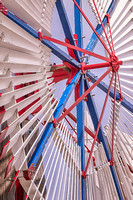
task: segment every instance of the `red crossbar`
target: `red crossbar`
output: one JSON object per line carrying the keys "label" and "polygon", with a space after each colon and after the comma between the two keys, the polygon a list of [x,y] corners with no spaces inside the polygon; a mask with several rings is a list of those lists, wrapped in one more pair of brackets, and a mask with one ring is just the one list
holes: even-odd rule
{"label": "red crossbar", "polygon": [[108,98],[110,91],[114,76],[114,72],[112,75],[112,76],[108,90],[104,103],[101,114],[98,124],[97,129],[95,135],[95,137],[93,141],[91,149],[88,160],[86,166],[84,173],[86,176],[87,171],[90,161],[90,160],[92,156],[92,154],[96,140],[99,130],[101,123],[104,113]]}
{"label": "red crossbar", "polygon": [[120,84],[120,80],[118,71],[116,72],[117,74],[118,80],[119,90],[120,100],[118,101],[123,101],[123,97]]}
{"label": "red crossbar", "polygon": [[78,103],[84,99],[84,97],[86,97],[92,90],[93,89],[108,75],[112,69],[111,67],[96,81],[82,96],[81,96],[76,100],[74,104],[72,104],[72,106],[66,110],[67,111],[63,113],[56,121],[56,123],[59,123],[69,112],[70,114],[70,112],[74,107],[78,105]]}
{"label": "red crossbar", "polygon": [[[93,132],[89,130],[85,125],[84,128],[87,134],[89,134],[93,139],[94,137],[94,136]],[[71,118],[75,123],[77,123],[77,119],[72,113],[68,113],[67,116]],[[64,112],[68,110],[65,108],[64,108],[63,112],[64,110]],[[97,142],[100,142],[98,140],[97,138]]]}
{"label": "red crossbar", "polygon": [[91,23],[83,11],[75,0],[73,0],[73,1],[83,16],[91,28],[98,38],[106,50],[109,54],[110,56],[111,54],[109,50],[104,42],[100,37]]}
{"label": "red crossbar", "polygon": [[[77,136],[77,133],[74,129],[71,124],[65,116],[65,119],[74,132]],[[90,151],[86,145],[83,146],[86,148],[87,152],[91,152]]]}
{"label": "red crossbar", "polygon": [[105,28],[102,21],[99,13],[96,5],[95,0],[92,0],[94,5],[99,18],[101,24],[104,32],[105,34],[105,36],[110,47],[110,49],[112,52],[113,54],[113,50],[109,41],[107,34],[105,30]]}
{"label": "red crossbar", "polygon": [[109,14],[106,14],[106,16],[108,20],[108,24],[110,35],[112,45],[113,51],[114,56],[115,54],[114,46],[113,42],[111,29],[110,24],[110,19],[108,18],[110,18]]}
{"label": "red crossbar", "polygon": [[46,36],[41,37],[46,40],[50,41],[54,43],[56,43],[60,45],[64,46],[68,48],[76,50],[84,53],[97,58],[103,60],[108,61],[106,62],[110,62],[110,59],[100,55],[92,52],[85,49],[80,48],[76,46],[69,44],[59,40]]}
{"label": "red crossbar", "polygon": [[114,141],[114,132],[115,124],[114,126],[115,122],[115,110],[116,96],[116,71],[115,73],[115,78],[114,91],[114,98],[113,109],[113,113],[112,126],[112,149],[111,156],[110,165],[113,165],[113,155]]}

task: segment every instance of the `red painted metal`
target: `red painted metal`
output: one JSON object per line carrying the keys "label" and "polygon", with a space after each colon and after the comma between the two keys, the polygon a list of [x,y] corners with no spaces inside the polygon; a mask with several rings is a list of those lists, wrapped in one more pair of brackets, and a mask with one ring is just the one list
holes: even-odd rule
{"label": "red painted metal", "polygon": [[80,97],[78,98],[74,104],[72,104],[72,106],[66,110],[66,112],[61,115],[56,121],[58,123],[71,111],[74,107],[78,105],[78,103],[84,99],[84,97],[86,97],[92,90],[93,89],[108,75],[112,69],[113,68],[109,68],[95,83]]}
{"label": "red painted metal", "polygon": [[120,80],[119,75],[117,70],[118,83],[119,85],[119,93],[120,97],[119,101],[122,102],[123,101],[123,97],[120,84]]}
{"label": "red painted metal", "polygon": [[[70,76],[70,72],[63,69],[58,69],[54,71],[53,72],[52,76],[54,78],[52,82],[53,84],[53,82],[56,83],[66,79]],[[47,78],[50,79],[51,77]]]}
{"label": "red painted metal", "polygon": [[15,200],[24,200],[24,190],[19,181],[19,179],[16,180],[16,185],[15,196]]}
{"label": "red painted metal", "polygon": [[[7,131],[9,126],[6,127],[0,134],[0,142],[2,142],[5,137],[5,135]],[[0,159],[1,159],[1,153],[0,153]],[[2,151],[1,152],[2,152]]]}
{"label": "red painted metal", "polygon": [[[75,55],[73,49],[69,48],[67,48],[69,55],[76,60],[77,60]],[[67,44],[71,44],[69,40],[66,38],[65,41]]]}
{"label": "red painted metal", "polygon": [[[107,67],[113,66],[114,63],[110,62],[105,62],[107,63],[100,63],[89,65],[81,65],[81,69],[82,71],[92,69],[102,68]],[[121,65],[122,63],[122,61],[117,61],[116,65]]]}
{"label": "red painted metal", "polygon": [[76,46],[80,46],[78,44],[78,38],[77,34],[74,34],[74,38],[76,43]]}
{"label": "red painted metal", "polygon": [[29,199],[28,198],[28,196],[26,194],[25,200]]}
{"label": "red painted metal", "polygon": [[[1,152],[0,153],[0,160],[4,157],[7,152],[7,151],[10,141],[8,141],[2,148]],[[7,130],[7,127],[6,128]]]}
{"label": "red painted metal", "polygon": [[76,135],[77,135],[77,133],[71,124],[65,116],[65,119],[69,125]]}
{"label": "red painted metal", "polygon": [[114,98],[113,109],[113,113],[112,126],[112,147],[111,156],[110,165],[113,166],[113,156],[114,142],[114,137],[115,123],[115,111],[116,97],[116,71],[115,73],[115,78],[114,91]]}
{"label": "red painted metal", "polygon": [[76,68],[67,62],[64,62],[63,60],[63,64],[67,66],[70,70],[70,74],[66,83],[67,84],[69,84],[72,80],[75,75],[76,75],[79,70],[79,69]]}
{"label": "red painted metal", "polygon": [[35,171],[35,166],[34,168],[33,162],[30,167],[26,170],[23,171],[23,175],[26,180],[31,180]]}
{"label": "red painted metal", "polygon": [[104,32],[105,34],[105,36],[110,47],[110,49],[112,52],[113,54],[113,50],[109,41],[105,28],[103,24],[99,13],[96,5],[95,0],[92,0],[94,5],[99,18],[101,24]]}
{"label": "red painted metal", "polygon": [[43,39],[50,41],[54,43],[56,43],[69,48],[82,52],[91,56],[95,57],[99,59],[104,60],[108,62],[110,62],[110,59],[100,55],[92,52],[85,49],[80,48],[70,44],[68,44],[59,40],[46,36],[43,36]]}
{"label": "red painted metal", "polygon": [[7,9],[0,1],[0,12],[1,12],[5,15],[7,15]]}
{"label": "red painted metal", "polygon": [[115,55],[115,53],[113,41],[111,30],[110,23],[110,18],[109,14],[106,14],[107,20],[108,20],[108,24],[110,35],[112,45],[113,51],[113,55]]}
{"label": "red painted metal", "polygon": [[19,169],[16,173],[14,178],[9,188],[8,192],[10,192],[14,185],[17,180],[20,170]]}
{"label": "red painted metal", "polygon": [[[93,131],[92,133],[85,125],[84,128],[87,134],[89,134],[93,139],[94,137]],[[68,113],[67,116],[68,116],[76,123],[77,123],[77,119],[72,113]],[[68,110],[65,108],[64,108],[63,112],[64,110],[64,112]],[[98,143],[98,138],[97,141]]]}
{"label": "red painted metal", "polygon": [[109,50],[104,42],[100,37],[91,23],[87,17],[78,4],[75,0],[73,0],[73,1],[83,16],[91,28],[98,38],[106,50],[109,54],[110,55],[111,54]]}
{"label": "red painted metal", "polygon": [[40,30],[38,33],[38,38],[41,42],[42,40],[42,34]]}
{"label": "red painted metal", "polygon": [[75,87],[75,102],[79,97],[79,82],[78,82]]}
{"label": "red painted metal", "polygon": [[[69,125],[76,135],[77,135],[77,132],[76,132],[71,124],[65,116],[65,119]],[[83,146],[85,147],[87,152],[91,152],[90,151],[86,145]],[[77,144],[77,139],[76,142]]]}
{"label": "red painted metal", "polygon": [[[107,102],[110,91],[114,76],[114,72],[112,75],[112,76],[108,90],[104,103],[101,114],[98,124],[94,139],[92,145],[88,160],[86,165],[85,172],[85,176],[87,172],[87,171],[90,161],[90,160],[92,156],[92,154],[96,140],[99,130],[103,116]],[[84,177],[84,174],[83,175]]]}

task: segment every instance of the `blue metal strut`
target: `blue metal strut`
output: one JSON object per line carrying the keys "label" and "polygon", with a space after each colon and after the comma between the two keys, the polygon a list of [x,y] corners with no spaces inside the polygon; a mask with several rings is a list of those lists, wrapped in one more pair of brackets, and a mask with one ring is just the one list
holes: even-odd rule
{"label": "blue metal strut", "polygon": [[[85,171],[85,156],[84,139],[84,100],[82,100],[77,106],[77,144],[80,146],[81,150],[81,171]],[[86,179],[83,178],[83,175],[81,178],[81,196],[82,200],[86,200]],[[79,98],[84,92],[84,83],[83,76],[82,74],[79,84],[80,84],[79,87]]]}
{"label": "blue metal strut", "polygon": [[[87,101],[87,106],[92,120],[94,125],[95,131],[97,128],[97,127],[99,120],[97,111],[96,106],[94,100],[91,96],[91,94],[90,92],[87,96],[88,100]],[[98,138],[99,142],[102,142],[105,152],[106,155],[109,162],[111,159],[111,155],[107,141],[102,129],[102,127],[100,126],[98,134]],[[120,186],[116,172],[114,166],[110,166],[111,171],[112,175],[116,188],[118,195],[120,200],[124,200],[123,197]],[[85,88],[86,90],[90,87],[88,81],[85,81]]]}
{"label": "blue metal strut", "polygon": [[[51,135],[54,129],[53,123],[52,122],[47,125],[45,130],[42,135],[40,141],[39,141],[35,150],[28,164],[28,167],[33,163],[35,167],[45,147],[45,143],[46,144],[48,139]],[[61,114],[71,94],[74,88],[80,77],[80,72],[78,72],[72,80],[70,84],[68,84],[62,95],[62,97],[61,97],[57,107],[54,113],[54,118],[57,119]]]}

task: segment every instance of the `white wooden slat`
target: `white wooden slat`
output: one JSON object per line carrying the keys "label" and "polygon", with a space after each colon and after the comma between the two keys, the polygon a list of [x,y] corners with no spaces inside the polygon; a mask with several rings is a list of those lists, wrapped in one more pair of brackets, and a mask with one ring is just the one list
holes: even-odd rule
{"label": "white wooden slat", "polygon": [[[68,180],[67,193],[67,197],[66,198],[67,200],[70,199],[71,183],[71,173],[72,165],[72,161],[69,157],[69,163],[68,176]],[[70,138],[69,148],[73,147],[72,146],[72,139]]]}
{"label": "white wooden slat", "polygon": [[[119,144],[123,150],[123,151],[125,154],[126,160],[127,158],[127,160],[131,167],[131,163],[130,158],[127,154],[127,153],[125,153],[125,151],[123,148],[123,143],[121,141],[121,137],[120,139],[118,133],[116,137],[116,141],[115,145],[117,146],[117,143],[119,140]],[[109,133],[108,135],[110,139],[108,140],[111,147],[111,143],[112,137]],[[109,130],[111,133],[111,128],[109,126]],[[119,138],[118,141],[117,140],[117,138]]]}
{"label": "white wooden slat", "polygon": [[[65,153],[66,149],[64,144],[61,150],[62,151],[61,153],[62,155],[60,159],[59,157],[60,161],[60,164],[59,161],[55,160],[59,163],[57,163],[58,167],[58,174],[54,180],[56,181],[54,186],[54,190],[56,191],[56,187],[57,189],[57,194],[56,196],[58,200],[59,198],[61,186],[61,182],[63,185],[62,181],[63,177],[64,166],[65,162],[63,158],[64,156],[64,152],[66,156],[66,151]],[[46,199],[49,199],[50,194],[50,190],[51,190],[53,186],[52,181],[53,183],[54,173],[52,173],[51,180],[50,179],[50,184],[49,184],[46,196]],[[69,138],[65,138],[64,143],[66,143],[66,140]],[[66,132],[66,126],[64,132],[64,136]],[[55,197],[55,191],[53,194]],[[56,167],[56,162],[55,165]],[[58,188],[57,186],[58,183]],[[60,176],[60,180],[59,178]]]}
{"label": "white wooden slat", "polygon": [[[112,16],[111,20],[112,34],[118,27],[119,26],[123,24],[124,21],[125,23],[125,18],[127,21],[127,19],[132,13],[131,9],[132,7],[132,2],[130,1],[120,1],[122,2],[118,1],[121,3],[123,2],[121,9],[119,9],[118,7],[116,8],[118,13],[118,9],[120,10],[121,12],[118,18],[117,17],[117,21],[115,20],[113,25],[113,18]],[[115,10],[115,16],[117,14]],[[122,9],[123,6],[123,11]],[[126,2],[126,6],[125,4]]]}
{"label": "white wooden slat", "polygon": [[125,177],[122,170],[121,165],[116,154],[118,152],[114,152],[114,155],[116,160],[118,172],[119,173],[119,177],[121,181],[121,187],[122,187],[124,191],[124,195],[125,195],[127,199],[132,199],[132,195],[129,189],[129,187],[126,179],[125,178]]}
{"label": "white wooden slat", "polygon": [[43,98],[42,98],[31,107],[24,113],[9,125],[7,129],[2,132],[1,133],[0,137],[2,137],[2,139],[6,137],[10,134],[12,134],[12,137],[14,133],[15,135],[15,131],[14,131],[17,125],[23,122],[35,109],[39,107],[39,105],[43,104],[44,102],[48,101],[49,97],[49,95],[53,93],[54,91],[53,89],[51,92],[43,96]]}
{"label": "white wooden slat", "polygon": [[19,52],[14,50],[1,47],[0,48],[1,53],[0,56],[0,61],[5,61],[18,63],[18,62],[22,64],[24,63],[29,64],[41,65],[43,60],[42,58],[41,60],[42,55],[38,54],[35,55],[37,55],[36,57],[29,54],[23,53],[24,52]]}
{"label": "white wooden slat", "polygon": [[117,39],[113,41],[115,49],[115,50],[119,50],[119,48],[120,48],[127,44],[128,43],[133,41],[132,31],[131,31],[126,34],[127,35],[121,38],[117,37]]}
{"label": "white wooden slat", "polygon": [[113,14],[111,18],[111,26],[114,26],[112,25],[116,23],[116,19],[118,19],[118,21],[121,14],[126,6],[127,3],[128,5],[127,1],[128,2],[130,1],[120,0],[119,0]]}
{"label": "white wooden slat", "polygon": [[[59,146],[58,147],[57,149],[56,147],[53,157],[52,155],[52,160],[48,171],[47,178],[43,187],[42,194],[41,195],[42,197],[45,188],[48,183],[48,187],[49,187],[48,180],[49,177],[51,177],[51,175],[54,175],[56,168],[58,164],[57,164],[59,157],[60,154],[59,153],[62,147],[61,137],[60,136],[58,143]],[[58,150],[59,147],[59,151]]]}
{"label": "white wooden slat", "polygon": [[39,88],[45,87],[46,82],[44,79],[43,81],[27,86],[16,90],[10,91],[12,92],[8,92],[6,93],[1,95],[0,100],[0,106],[6,105],[7,104],[11,102],[13,98],[16,99],[17,99],[30,93],[35,91],[36,90],[41,89]]}
{"label": "white wooden slat", "polygon": [[[19,17],[26,22],[32,27],[36,29],[34,30],[39,30],[40,26],[42,28],[43,32],[44,34],[45,32],[45,34],[50,36],[50,30],[46,30],[46,28],[42,26],[41,22],[41,15],[39,14],[40,16],[37,16],[36,14],[37,10],[35,6],[33,7],[35,8],[31,7],[34,9],[31,9],[28,5],[27,6],[23,0],[18,1],[10,0],[10,2],[7,1],[9,0],[4,0],[4,4],[8,9],[14,13],[17,13],[18,18]],[[19,9],[19,13],[17,12]]]}
{"label": "white wooden slat", "polygon": [[35,74],[24,75],[16,76],[13,76],[0,78],[0,82],[1,90],[9,87],[10,85],[11,82],[13,85],[18,85],[31,82],[32,81],[39,81],[43,79],[44,79],[45,73],[43,72]]}
{"label": "white wooden slat", "polygon": [[[31,183],[31,179],[30,181],[24,180],[26,179],[22,177],[20,178],[19,179],[20,183],[24,189],[27,194],[27,192],[29,187]],[[33,184],[32,189],[32,191],[29,196],[30,198],[31,199],[32,199],[35,192],[37,192],[37,196],[36,194],[37,199],[40,199],[41,194],[40,193],[38,189],[37,191],[37,188],[35,184]]]}
{"label": "white wooden slat", "polygon": [[[23,162],[18,165],[20,165],[19,168],[16,169],[20,171],[24,165],[31,152],[32,150],[33,152],[33,149],[38,141],[43,132],[51,117],[56,107],[55,107],[50,116],[49,117],[49,118],[46,123],[45,125],[39,134],[31,147],[28,152],[28,153],[22,161]],[[32,185],[32,192],[30,193],[33,193],[34,187],[33,186],[35,185]],[[25,190],[27,190],[26,186],[27,188],[26,184],[25,186],[23,186]],[[36,191],[37,193],[39,192],[37,191]]]}
{"label": "white wooden slat", "polygon": [[[55,130],[52,135],[53,136],[50,136],[55,138],[55,142],[53,146],[52,144],[52,148],[48,157],[47,162],[44,168],[44,171],[40,180],[38,184],[38,188],[39,188],[43,177],[45,174],[47,168],[49,164],[50,160],[52,156],[53,154],[54,156],[55,150],[54,152],[55,148],[55,144],[56,142],[59,146],[59,136],[56,132],[56,130]],[[47,148],[45,153],[44,151],[44,155],[42,160],[44,163],[44,159],[46,155],[49,148],[51,148],[51,144],[50,147],[48,144],[48,148]],[[35,175],[33,180],[29,188],[28,192],[30,195],[30,191],[34,180],[35,180],[35,176],[37,175]],[[34,196],[33,198],[37,197],[36,196],[36,192]],[[52,143],[52,138],[51,141]],[[43,191],[42,194],[43,196]],[[47,180],[47,177],[46,178]]]}
{"label": "white wooden slat", "polygon": [[[131,183],[132,185],[133,177],[131,173],[128,165],[127,166],[127,161],[123,152],[123,151],[122,149],[120,156],[121,154],[121,158],[124,164],[126,172],[126,176],[130,184],[129,184],[131,191],[132,189],[130,185]],[[118,147],[119,152],[121,148],[119,143],[117,145]],[[120,163],[121,163],[121,162],[120,161]]]}
{"label": "white wooden slat", "polygon": [[0,72],[1,72],[0,74],[5,74],[9,68],[11,72],[14,73],[30,73],[34,72],[38,73],[36,72],[41,72],[44,68],[49,67],[50,69],[50,66],[36,65],[25,64],[17,63],[16,63],[0,62]]}
{"label": "white wooden slat", "polygon": [[53,83],[51,87],[47,86],[46,85],[43,89],[36,93],[32,95],[18,103],[17,103],[10,107],[6,109],[4,115],[1,120],[1,124],[2,123],[9,119],[15,112],[17,110],[18,112],[24,108],[29,105],[36,100],[45,94],[47,90],[51,88],[53,85]]}
{"label": "white wooden slat", "polygon": [[[19,148],[18,150],[17,148],[15,153],[14,151],[14,164],[18,158],[20,153],[22,149],[24,149],[31,139],[34,134],[41,124],[41,122],[45,121],[45,116],[49,111],[50,113],[51,108],[56,104],[54,103],[55,104],[48,107],[50,108],[46,109],[49,103],[49,101],[42,109],[42,110],[35,115],[30,121],[31,122],[29,122],[25,125],[27,129],[28,130],[31,125],[32,124],[36,121],[43,112],[45,113],[43,117],[33,130],[28,137]],[[17,137],[18,137],[18,133],[19,135],[20,133],[22,137],[23,133],[21,134],[21,130],[22,130],[21,128],[20,132],[17,133]],[[11,142],[15,139],[13,138],[11,138],[10,141]],[[9,146],[8,149],[12,147],[10,146]],[[16,138],[16,135],[15,136]]]}
{"label": "white wooden slat", "polygon": [[[25,157],[25,158],[22,163],[19,169],[20,170],[21,170],[24,164],[33,150],[35,147],[40,138],[43,133],[45,129],[47,124],[49,123],[52,116],[56,108],[56,105],[55,107],[50,115],[48,120],[47,120],[45,124],[41,130],[39,134],[35,140],[33,144],[29,150],[26,156]],[[43,117],[42,120],[43,122]]]}
{"label": "white wooden slat", "polygon": [[[66,178],[66,168],[65,170],[66,163],[65,162],[67,162],[67,157],[68,159],[67,155],[67,151],[65,146],[65,152],[63,157],[62,155],[61,160],[62,158],[61,162],[62,161],[60,165],[60,170],[59,175],[61,172],[61,177],[59,176],[58,175],[56,181],[55,185],[51,199],[52,200],[54,200],[56,192],[58,192],[57,194],[58,196],[58,200],[59,198],[60,191],[59,193],[62,184],[65,184],[62,186],[66,187],[64,186],[66,183],[67,182],[63,180]],[[68,145],[69,138],[67,136],[66,141],[66,145]],[[63,158],[64,156],[64,161],[63,163]],[[66,132],[68,131],[66,130],[65,130]],[[48,197],[48,194],[47,195]]]}

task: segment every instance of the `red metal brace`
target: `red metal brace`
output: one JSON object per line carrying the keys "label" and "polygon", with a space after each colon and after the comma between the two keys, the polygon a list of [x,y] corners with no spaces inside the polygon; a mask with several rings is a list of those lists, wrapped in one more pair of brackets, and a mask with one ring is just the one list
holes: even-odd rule
{"label": "red metal brace", "polygon": [[38,31],[38,40],[42,41],[42,35],[41,31]]}
{"label": "red metal brace", "polygon": [[26,180],[31,180],[35,171],[35,168],[33,162],[28,169],[23,171],[23,175]]}
{"label": "red metal brace", "polygon": [[57,126],[56,119],[54,118],[52,122],[55,129]]}
{"label": "red metal brace", "polygon": [[76,68],[67,62],[64,62],[63,60],[63,64],[67,66],[71,71],[67,81],[66,84],[69,84],[73,78],[77,73],[77,72],[80,70]]}
{"label": "red metal brace", "polygon": [[123,96],[121,92],[119,94],[120,96],[119,101],[122,102],[123,100]]}
{"label": "red metal brace", "polygon": [[85,171],[82,171],[82,176],[85,180],[86,179],[86,175]]}
{"label": "red metal brace", "polygon": [[0,1],[0,12],[1,12],[5,15],[7,15],[7,9]]}

